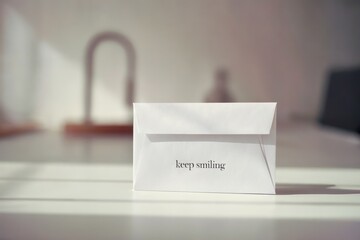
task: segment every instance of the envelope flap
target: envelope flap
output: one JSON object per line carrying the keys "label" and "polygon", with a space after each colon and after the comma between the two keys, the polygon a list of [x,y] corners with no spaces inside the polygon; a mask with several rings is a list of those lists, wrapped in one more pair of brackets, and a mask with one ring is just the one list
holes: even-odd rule
{"label": "envelope flap", "polygon": [[134,121],[136,121],[136,130],[148,134],[269,134],[270,132],[276,109],[276,103],[134,103]]}

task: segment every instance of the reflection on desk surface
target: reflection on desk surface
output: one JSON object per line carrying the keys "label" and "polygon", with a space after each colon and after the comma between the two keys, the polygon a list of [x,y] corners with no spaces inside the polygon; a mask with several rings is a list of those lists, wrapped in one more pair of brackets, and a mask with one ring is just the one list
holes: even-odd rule
{"label": "reflection on desk surface", "polygon": [[[121,164],[132,164],[132,138],[127,136],[70,136],[55,132],[40,132],[34,134],[10,137],[0,139],[0,161],[23,162],[62,162],[66,163],[83,162],[106,164],[106,163]],[[336,168],[340,167],[345,168],[360,168],[360,140],[357,135],[333,129],[310,124],[302,124],[298,123],[278,126],[277,141],[277,167],[303,167]]]}
{"label": "reflection on desk surface", "polygon": [[278,154],[276,179],[278,195],[223,194],[166,192],[132,192],[132,139],[127,137],[100,137],[94,138],[66,137],[58,133],[41,133],[0,139],[0,239],[170,239],[232,239],[236,238],[291,239],[360,239],[360,156],[359,139],[354,135],[309,125],[297,124],[279,127],[278,136]]}

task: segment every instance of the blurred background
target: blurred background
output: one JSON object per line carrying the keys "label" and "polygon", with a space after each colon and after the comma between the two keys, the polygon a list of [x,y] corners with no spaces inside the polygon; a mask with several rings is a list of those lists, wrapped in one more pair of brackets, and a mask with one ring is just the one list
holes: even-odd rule
{"label": "blurred background", "polygon": [[[27,161],[61,162],[132,163],[132,102],[251,102],[278,101],[278,166],[315,167],[359,167],[360,93],[360,2],[355,0],[269,0],[265,1],[215,0],[101,0],[1,0],[0,5],[0,137],[1,161]],[[40,134],[21,134],[35,131]]]}
{"label": "blurred background", "polygon": [[[60,130],[67,121],[81,121],[84,113],[85,55],[90,40],[97,34],[107,31],[123,34],[133,45],[136,57],[136,65],[133,88],[135,102],[203,102],[214,86],[214,79],[219,69],[226,69],[228,80],[228,88],[233,101],[278,101],[279,122],[286,122],[298,118],[314,121],[318,119],[324,104],[328,75],[335,69],[351,69],[360,66],[360,2],[355,0],[292,0],[246,1],[226,0],[222,1],[214,0],[181,1],[177,0],[126,1],[122,0],[67,0],[59,1],[37,0],[1,0],[0,8],[0,122],[5,123],[35,122],[45,129]],[[126,77],[127,61],[125,49],[113,41],[105,41],[97,46],[93,67],[93,120],[99,122],[131,122],[131,110],[126,103]]]}
{"label": "blurred background", "polygon": [[[337,239],[360,239],[360,0],[0,0],[0,239],[158,239],[161,233],[164,238],[201,239],[202,233],[207,235],[206,239],[237,239],[242,235],[246,239]],[[276,196],[132,192],[132,102],[262,102],[277,101],[277,123]],[[245,237],[257,234],[264,237]]]}

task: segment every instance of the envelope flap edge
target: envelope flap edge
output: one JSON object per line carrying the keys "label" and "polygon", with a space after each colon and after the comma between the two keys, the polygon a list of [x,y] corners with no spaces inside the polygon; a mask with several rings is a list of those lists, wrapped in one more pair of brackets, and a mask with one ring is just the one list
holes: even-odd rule
{"label": "envelope flap edge", "polygon": [[134,103],[134,119],[137,118],[137,131],[147,134],[269,134],[273,123],[276,112],[276,103]]}

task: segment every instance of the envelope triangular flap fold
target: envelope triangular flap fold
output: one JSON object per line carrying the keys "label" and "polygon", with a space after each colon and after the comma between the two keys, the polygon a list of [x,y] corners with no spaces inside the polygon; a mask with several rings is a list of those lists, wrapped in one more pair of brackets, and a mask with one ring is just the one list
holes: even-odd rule
{"label": "envelope triangular flap fold", "polygon": [[137,125],[136,132],[147,134],[260,134],[269,134],[273,123],[276,107],[276,103],[189,103],[134,103],[134,110],[135,120]]}

